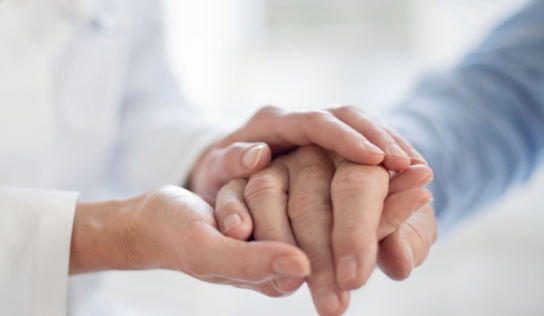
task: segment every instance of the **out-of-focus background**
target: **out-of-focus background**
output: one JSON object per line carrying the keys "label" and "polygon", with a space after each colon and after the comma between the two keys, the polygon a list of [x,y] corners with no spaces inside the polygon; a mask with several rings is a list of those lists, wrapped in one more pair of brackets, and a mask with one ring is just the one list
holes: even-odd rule
{"label": "out-of-focus background", "polygon": [[[447,69],[475,45],[494,25],[524,4],[521,0],[200,0],[168,0],[166,4],[169,56],[186,98],[193,106],[213,117],[237,121],[244,120],[262,105],[271,104],[289,108],[323,107],[333,104],[353,104],[374,113],[395,105],[425,73]],[[480,214],[462,223],[434,247],[426,263],[415,271],[407,281],[400,283],[389,280],[377,270],[365,287],[353,293],[351,305],[346,315],[544,315],[544,175],[542,169],[527,185],[514,189],[502,200]],[[106,273],[106,294],[119,308],[121,315],[262,315],[316,315],[308,289],[304,287],[290,298],[272,299],[253,292],[199,282],[177,273],[165,271]]]}

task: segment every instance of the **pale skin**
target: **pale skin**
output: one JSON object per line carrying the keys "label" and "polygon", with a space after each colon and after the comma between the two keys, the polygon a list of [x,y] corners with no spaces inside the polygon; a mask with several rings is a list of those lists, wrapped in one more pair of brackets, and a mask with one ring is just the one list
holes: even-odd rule
{"label": "pale skin", "polygon": [[[162,268],[177,270],[205,281],[248,288],[273,296],[285,295],[295,290],[306,277],[315,297],[323,294],[321,288],[332,289],[339,302],[334,314],[341,314],[347,305],[348,290],[361,286],[372,272],[379,243],[378,262],[386,273],[396,279],[406,278],[413,265],[407,263],[423,261],[428,250],[416,247],[429,239],[431,245],[436,233],[432,209],[428,207],[412,214],[412,210],[430,198],[429,194],[418,186],[432,173],[427,167],[404,171],[388,185],[388,173],[376,164],[381,163],[390,170],[403,170],[415,163],[425,163],[423,157],[398,135],[354,107],[344,107],[323,111],[286,112],[270,107],[261,111],[243,127],[207,150],[194,168],[188,186],[200,196],[178,187],[165,187],[130,199],[95,203],[78,203],[74,222],[70,268],[71,274],[118,269],[127,270]],[[253,176],[248,189],[264,173],[272,158],[300,146],[312,144],[337,152],[333,154],[318,147],[305,147],[286,156],[283,163],[290,166],[283,176],[299,180],[299,184],[288,187],[289,194],[309,181],[296,170],[307,168],[315,162],[322,168],[312,179],[320,189],[293,206],[293,198],[289,199],[290,214],[278,206],[277,219],[254,220],[256,242],[245,242],[254,226],[238,235],[226,236],[218,229],[213,209],[219,190],[228,183],[216,203],[217,217],[223,209],[234,210],[232,200],[222,198],[225,192],[235,192],[231,180]],[[360,187],[358,181],[332,181],[334,189],[344,182],[344,189],[330,190],[332,205],[311,210],[307,206],[313,199],[326,200],[332,180],[341,170],[362,168],[358,175],[373,187]],[[320,224],[307,229],[306,225],[285,225],[285,219],[294,212],[302,214],[324,213],[329,208],[329,217],[324,216]],[[279,206],[288,202],[280,195],[260,199],[248,197],[246,187],[246,196],[251,212],[240,213],[241,219],[273,204]],[[344,272],[333,269],[343,255],[339,249],[357,258],[356,275],[342,282]],[[357,234],[345,236],[322,228],[332,227],[332,217],[335,223],[358,222]],[[281,229],[278,236],[257,236],[263,224],[270,231]],[[369,212],[346,212],[352,199]],[[307,148],[314,148],[315,161],[297,157]],[[329,252],[323,257],[324,267],[316,266],[315,252]],[[362,202],[355,193],[367,192],[367,188],[376,193]],[[234,233],[223,229],[228,213],[217,221],[225,235]],[[311,234],[316,237],[301,245],[299,237]],[[319,312],[324,315],[328,312],[316,300]],[[361,240],[359,233],[373,237]],[[415,229],[420,237],[419,241],[413,238]],[[237,200],[243,202],[244,196],[237,193]],[[428,227],[428,231],[418,230],[418,227]],[[274,161],[273,169],[283,157]],[[254,222],[243,220],[243,226]],[[419,190],[417,194],[402,193]],[[300,223],[304,223],[304,216],[300,215]],[[328,308],[333,309],[334,301]]]}

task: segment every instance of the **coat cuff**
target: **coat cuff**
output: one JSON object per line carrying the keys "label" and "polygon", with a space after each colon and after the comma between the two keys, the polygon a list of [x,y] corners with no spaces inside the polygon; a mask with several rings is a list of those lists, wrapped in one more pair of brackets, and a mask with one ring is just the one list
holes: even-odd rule
{"label": "coat cuff", "polygon": [[66,302],[72,228],[76,205],[79,195],[75,192],[70,192],[28,189],[0,186],[0,292],[3,302],[0,306],[0,315],[9,315],[39,316],[43,315],[62,316],[66,314]]}
{"label": "coat cuff", "polygon": [[46,315],[37,311],[50,311],[49,315],[66,315],[66,304],[71,242],[73,223],[77,201],[80,196],[77,192],[48,191],[44,198],[43,209],[41,217],[39,238],[38,243],[38,251],[36,259],[35,296],[34,307],[34,315]]}

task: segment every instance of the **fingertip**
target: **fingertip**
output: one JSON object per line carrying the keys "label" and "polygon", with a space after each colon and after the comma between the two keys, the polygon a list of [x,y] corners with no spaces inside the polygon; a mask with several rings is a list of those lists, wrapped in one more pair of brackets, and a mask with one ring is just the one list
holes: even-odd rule
{"label": "fingertip", "polygon": [[311,272],[311,268],[309,260],[306,256],[302,256],[296,253],[291,253],[289,254],[281,255],[276,257],[272,262],[272,266],[274,271],[280,276],[290,276],[294,277],[299,276],[308,276]]}
{"label": "fingertip", "polygon": [[[335,279],[340,289],[345,291],[354,290],[362,287],[367,282],[375,267],[377,258],[378,251],[377,240],[373,238],[364,243],[351,243],[351,249],[347,252],[345,252],[336,259],[335,270],[336,270]],[[337,251],[338,247],[336,247],[335,252]]]}
{"label": "fingertip", "polygon": [[389,193],[390,195],[395,193],[406,189],[425,186],[433,180],[434,176],[432,169],[427,166],[421,165],[413,165],[399,173],[391,180],[389,188]]}
{"label": "fingertip", "polygon": [[323,287],[316,290],[312,293],[313,300],[317,311],[320,316],[339,316],[345,313],[349,305],[350,295],[350,291],[343,291],[336,288],[328,287]]}
{"label": "fingertip", "polygon": [[303,277],[280,277],[272,280],[272,283],[275,289],[281,292],[286,294],[291,293],[295,291],[301,287],[305,280],[305,278]]}
{"label": "fingertip", "polygon": [[224,235],[232,238],[245,241],[249,239],[252,233],[253,226],[251,219],[243,220],[239,214],[235,213],[231,213],[223,219],[222,231]]}
{"label": "fingertip", "polygon": [[250,169],[251,173],[250,175],[262,170],[270,165],[270,164],[272,160],[272,152],[270,148],[267,144],[263,143],[259,145],[261,151],[260,156],[256,160],[252,168]]}
{"label": "fingertip", "polygon": [[389,154],[387,155],[386,155],[384,159],[383,164],[388,170],[395,171],[400,171],[405,170],[409,168],[411,163],[410,159],[403,157],[393,156]]}
{"label": "fingertip", "polygon": [[381,149],[365,139],[360,142],[361,154],[356,157],[351,159],[348,155],[339,151],[340,155],[349,160],[353,160],[356,163],[360,163],[370,165],[377,165],[383,162],[385,157],[385,153]]}
{"label": "fingertip", "polygon": [[424,157],[417,151],[412,147],[410,147],[408,151],[408,154],[410,157],[412,164],[415,164],[428,165],[428,163]]}
{"label": "fingertip", "polygon": [[381,243],[378,261],[378,265],[383,272],[391,279],[397,281],[403,281],[409,277],[414,267],[414,257],[410,245],[405,240],[400,238],[399,235],[393,235],[388,237]]}
{"label": "fingertip", "polygon": [[253,220],[245,204],[243,197],[243,192],[248,181],[241,179],[231,181],[220,190],[217,197],[217,201],[215,211],[215,217],[222,234],[240,240],[248,240],[252,233],[253,229]]}
{"label": "fingertip", "polygon": [[254,145],[245,150],[242,156],[242,165],[247,171],[251,172],[255,172],[260,170],[265,167],[270,163],[271,159],[271,150],[267,144],[263,143],[255,143]]}

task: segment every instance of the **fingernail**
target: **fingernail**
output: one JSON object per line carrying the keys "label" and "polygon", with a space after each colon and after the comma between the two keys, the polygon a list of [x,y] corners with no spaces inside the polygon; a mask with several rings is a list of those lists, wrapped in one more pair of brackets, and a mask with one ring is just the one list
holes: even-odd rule
{"label": "fingernail", "polygon": [[338,297],[335,291],[330,288],[326,287],[320,289],[316,291],[314,300],[315,300],[316,309],[320,315],[327,315],[331,314],[337,310],[340,306],[340,302]]}
{"label": "fingernail", "polygon": [[429,165],[428,164],[424,157],[418,152],[414,149],[412,148],[411,147],[409,151],[410,159],[415,161],[421,163],[425,165]]}
{"label": "fingernail", "polygon": [[310,269],[309,265],[305,262],[294,258],[288,257],[282,257],[276,258],[273,262],[273,267],[276,272],[281,275],[288,275],[305,276],[310,274]]}
{"label": "fingernail", "polygon": [[425,186],[434,180],[434,178],[428,178],[424,180],[419,184],[420,187],[424,187]]}
{"label": "fingernail", "polygon": [[406,153],[395,143],[391,143],[387,148],[389,154],[393,156],[403,158],[410,159]]}
{"label": "fingernail", "polygon": [[234,213],[233,213],[229,215],[224,219],[223,225],[225,233],[229,231],[242,223],[242,219],[241,218],[238,214]]}
{"label": "fingernail", "polygon": [[362,144],[363,147],[370,152],[376,154],[385,155],[385,153],[379,148],[368,141],[363,141]]}
{"label": "fingernail", "polygon": [[288,285],[296,279],[297,278],[291,277],[281,277],[275,279],[276,283],[280,290]]}
{"label": "fingernail", "polygon": [[246,152],[243,156],[242,163],[245,168],[247,168],[251,170],[256,166],[260,159],[264,148],[266,146],[262,145],[258,145],[254,147],[246,151]]}
{"label": "fingernail", "polygon": [[340,283],[345,282],[355,277],[357,273],[357,261],[354,255],[350,254],[349,255],[345,255],[338,260],[337,267],[337,281]]}
{"label": "fingernail", "polygon": [[432,198],[428,198],[430,199],[426,199],[421,202],[420,203],[415,209],[414,211],[416,211],[431,203],[434,199]]}

